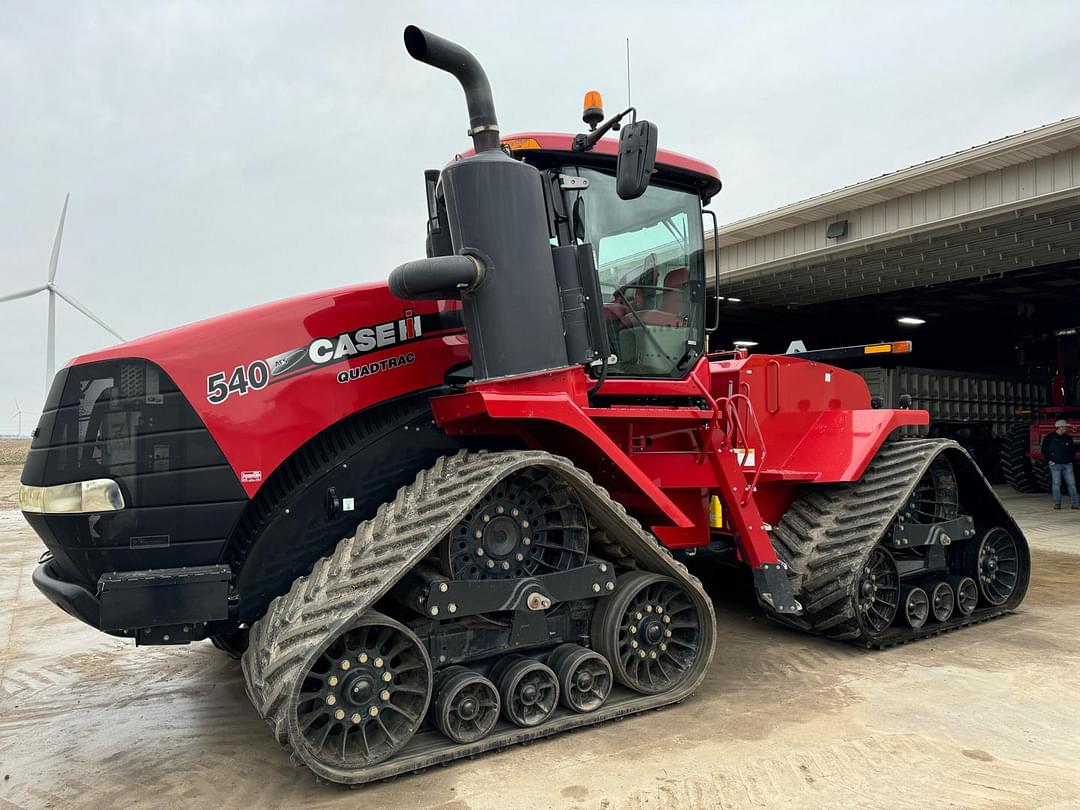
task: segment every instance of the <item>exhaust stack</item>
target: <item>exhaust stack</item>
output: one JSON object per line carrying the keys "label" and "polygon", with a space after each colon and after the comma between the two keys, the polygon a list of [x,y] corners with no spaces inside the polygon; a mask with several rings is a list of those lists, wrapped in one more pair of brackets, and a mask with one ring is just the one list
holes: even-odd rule
{"label": "exhaust stack", "polygon": [[476,153],[500,148],[498,124],[491,89],[486,74],[476,58],[466,49],[457,44],[412,25],[405,27],[404,40],[407,51],[414,59],[449,73],[459,81],[463,89],[470,119],[470,128],[467,133],[472,138]]}
{"label": "exhaust stack", "polygon": [[438,189],[444,201],[452,255],[436,256],[405,263],[392,271],[388,283],[393,294],[408,301],[420,298],[461,299],[464,323],[469,339],[475,380],[533,373],[568,366],[568,359],[559,291],[556,280],[541,178],[537,168],[513,159],[502,150],[489,82],[479,62],[463,47],[410,25],[404,32],[405,47],[413,58],[454,75],[464,90],[470,121],[470,131],[476,153],[452,163],[439,174]]}

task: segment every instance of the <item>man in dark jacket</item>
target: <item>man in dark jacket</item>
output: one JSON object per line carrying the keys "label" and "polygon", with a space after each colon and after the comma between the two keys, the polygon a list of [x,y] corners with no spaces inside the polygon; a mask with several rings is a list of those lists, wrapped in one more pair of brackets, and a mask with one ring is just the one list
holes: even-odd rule
{"label": "man in dark jacket", "polygon": [[1061,489],[1062,479],[1066,482],[1073,510],[1080,509],[1080,498],[1078,498],[1073,464],[1076,454],[1076,450],[1073,437],[1067,433],[1068,424],[1066,420],[1060,419],[1055,422],[1055,431],[1044,437],[1041,446],[1043,458],[1048,462],[1052,477],[1052,496],[1055,509],[1061,509]]}

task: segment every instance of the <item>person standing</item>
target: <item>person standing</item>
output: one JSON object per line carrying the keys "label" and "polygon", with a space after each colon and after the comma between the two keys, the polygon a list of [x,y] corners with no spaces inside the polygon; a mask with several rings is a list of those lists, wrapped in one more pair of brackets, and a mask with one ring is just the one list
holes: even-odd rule
{"label": "person standing", "polygon": [[1071,509],[1076,510],[1080,509],[1080,501],[1078,497],[1073,464],[1076,456],[1076,450],[1073,437],[1067,433],[1068,424],[1065,419],[1060,419],[1055,422],[1055,431],[1045,436],[1041,445],[1042,457],[1048,462],[1052,477],[1052,496],[1055,509],[1061,509],[1061,485],[1064,478],[1071,500]]}

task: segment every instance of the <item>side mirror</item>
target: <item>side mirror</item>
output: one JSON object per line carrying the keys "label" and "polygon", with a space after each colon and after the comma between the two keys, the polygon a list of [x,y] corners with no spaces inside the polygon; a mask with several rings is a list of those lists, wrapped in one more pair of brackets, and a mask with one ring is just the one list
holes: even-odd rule
{"label": "side mirror", "polygon": [[623,125],[620,132],[619,149],[617,157],[616,182],[617,193],[620,198],[626,200],[636,199],[642,195],[648,187],[655,164],[657,144],[657,126],[650,122],[643,120]]}

